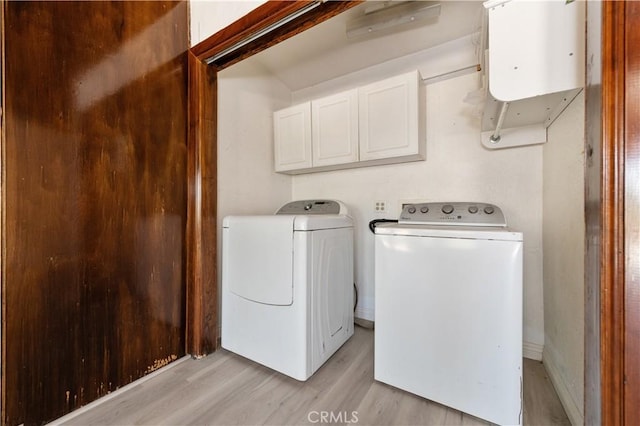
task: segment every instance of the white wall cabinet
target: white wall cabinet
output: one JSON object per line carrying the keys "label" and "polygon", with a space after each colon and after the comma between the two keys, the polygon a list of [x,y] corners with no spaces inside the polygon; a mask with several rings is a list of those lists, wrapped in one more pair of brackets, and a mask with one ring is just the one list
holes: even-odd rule
{"label": "white wall cabinet", "polygon": [[311,102],[304,103],[274,112],[274,146],[275,168],[276,172],[285,172],[295,170],[304,169],[312,167],[312,141],[311,118]]}
{"label": "white wall cabinet", "polygon": [[[274,116],[275,171],[293,174],[421,160],[425,159],[424,113],[421,109],[422,100],[418,71],[405,74],[277,111]],[[311,109],[310,125],[306,124],[302,113]]]}
{"label": "white wall cabinet", "polygon": [[316,100],[312,100],[312,150],[313,154],[312,163],[313,167],[327,166],[357,162],[359,157],[358,146],[358,90],[354,89]]}
{"label": "white wall cabinet", "polygon": [[420,154],[419,131],[419,92],[418,73],[416,72],[391,78],[359,88],[359,113],[360,161],[375,160],[387,158],[409,156]]}

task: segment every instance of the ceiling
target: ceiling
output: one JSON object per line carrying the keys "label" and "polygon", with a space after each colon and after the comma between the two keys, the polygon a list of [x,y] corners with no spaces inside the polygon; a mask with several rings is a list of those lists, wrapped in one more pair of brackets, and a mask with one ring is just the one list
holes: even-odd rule
{"label": "ceiling", "polygon": [[361,18],[368,12],[383,5],[388,7],[387,13],[404,8],[409,3],[413,6],[437,2],[426,2],[380,1],[370,0],[262,52],[246,60],[259,62],[293,91],[299,90],[362,69],[396,58],[411,54],[479,31],[484,8],[481,1],[440,1],[440,16],[428,18],[382,31],[349,39],[346,34],[347,26],[356,19]]}

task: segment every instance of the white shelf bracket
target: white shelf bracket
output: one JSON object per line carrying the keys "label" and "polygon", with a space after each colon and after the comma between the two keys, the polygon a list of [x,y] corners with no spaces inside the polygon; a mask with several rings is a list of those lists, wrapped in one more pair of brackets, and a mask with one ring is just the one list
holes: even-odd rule
{"label": "white shelf bracket", "polygon": [[509,102],[503,102],[497,123],[494,131],[490,138],[490,142],[494,143],[498,143],[501,138],[500,134],[503,126],[505,117],[506,117],[509,105]]}

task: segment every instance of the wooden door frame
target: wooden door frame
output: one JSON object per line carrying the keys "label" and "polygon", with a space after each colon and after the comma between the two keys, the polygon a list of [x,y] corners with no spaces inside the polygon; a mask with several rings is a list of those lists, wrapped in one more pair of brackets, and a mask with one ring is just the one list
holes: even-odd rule
{"label": "wooden door frame", "polygon": [[198,358],[214,351],[218,346],[218,332],[217,309],[218,304],[216,247],[217,241],[217,80],[217,71],[200,60],[190,51],[188,55],[188,127],[187,150],[187,183],[188,187],[186,245],[186,353]]}
{"label": "wooden door frame", "polygon": [[216,249],[217,237],[217,73],[224,68],[289,38],[359,4],[363,0],[323,2],[313,9],[212,63],[208,59],[238,42],[267,28],[316,1],[300,1],[268,1],[237,21],[193,47],[189,52],[188,105],[188,129],[187,142],[188,160],[188,192],[186,245],[187,267],[186,277],[187,285],[186,305],[187,321],[186,352],[195,357],[200,357],[212,352],[219,346],[218,317],[218,295]]}
{"label": "wooden door frame", "polygon": [[624,415],[623,424],[640,424],[640,367],[638,354],[640,354],[640,31],[640,2],[625,2],[625,46],[624,50],[625,60],[625,98],[624,109],[625,113],[624,152],[624,210],[625,214],[624,239],[625,272],[624,277],[624,305],[625,313],[622,319],[624,330],[624,366],[623,377],[624,393],[621,401],[614,399],[613,403],[621,403]]}
{"label": "wooden door frame", "polygon": [[[600,187],[593,190],[600,192],[600,203],[598,213],[600,217],[600,229],[598,235],[587,235],[587,243],[590,236],[598,239],[599,262],[600,270],[599,276],[587,276],[587,282],[598,279],[600,305],[599,320],[600,327],[599,338],[600,384],[600,423],[608,425],[623,425],[621,405],[624,344],[623,335],[624,331],[622,313],[624,282],[624,171],[624,159],[623,155],[624,139],[624,2],[602,2],[602,34],[601,47],[602,51],[601,114],[601,131],[600,164],[594,166],[600,167]],[[598,348],[587,345],[585,352],[591,351],[595,352]],[[595,312],[587,313],[597,317]]]}
{"label": "wooden door frame", "polygon": [[[638,194],[640,174],[640,84],[640,36],[637,29],[640,24],[640,5],[636,2],[603,1],[602,6],[602,35],[601,132],[600,233],[587,234],[587,242],[598,241],[600,273],[598,277],[587,277],[587,286],[590,279],[599,279],[600,367],[600,423],[608,425],[638,424],[640,420],[637,404],[640,399],[640,368],[638,364],[640,345],[640,267],[637,257],[640,246],[640,198]],[[587,345],[585,352],[598,350]]]}
{"label": "wooden door frame", "polygon": [[[587,228],[587,245],[595,249],[599,267],[594,275],[587,271],[586,282],[594,281],[599,297],[599,306],[586,308],[599,324],[598,347],[585,347],[585,354],[596,351],[600,369],[600,381],[596,390],[585,387],[586,404],[601,403],[595,410],[601,416],[603,424],[625,424],[625,404],[638,400],[638,369],[634,370],[633,384],[624,381],[626,356],[630,356],[629,345],[638,350],[638,341],[629,342],[628,330],[638,330],[639,314],[625,308],[625,295],[636,294],[628,284],[631,280],[627,266],[630,261],[624,253],[636,253],[640,242],[635,234],[627,234],[624,212],[632,212],[637,220],[640,209],[638,197],[624,192],[625,165],[628,176],[638,176],[637,156],[625,139],[629,129],[625,128],[626,105],[625,100],[625,64],[630,47],[637,48],[625,43],[625,28],[630,29],[625,2],[604,1],[602,13],[602,88],[597,89],[602,98],[601,129],[598,148],[601,161],[597,183],[600,197],[595,206],[587,207],[587,215],[595,208],[600,226]],[[187,253],[188,261],[187,304],[188,326],[187,351],[195,356],[205,355],[215,349],[218,338],[217,322],[216,231],[215,207],[216,201],[216,97],[215,83],[218,71],[307,29],[360,3],[362,1],[328,2],[227,56],[206,66],[207,59],[249,35],[304,7],[310,2],[269,1],[228,27],[193,47],[190,55],[189,108],[189,184]],[[628,106],[633,113],[638,110],[638,103]],[[586,180],[587,192],[592,184]]]}

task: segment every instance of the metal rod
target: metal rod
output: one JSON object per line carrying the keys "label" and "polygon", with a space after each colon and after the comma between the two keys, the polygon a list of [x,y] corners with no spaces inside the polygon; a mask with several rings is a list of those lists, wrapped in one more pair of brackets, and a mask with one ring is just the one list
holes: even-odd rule
{"label": "metal rod", "polygon": [[503,102],[499,117],[494,132],[490,138],[491,143],[497,143],[500,139],[500,134],[509,105],[509,102]]}
{"label": "metal rod", "polygon": [[219,59],[250,43],[263,36],[301,16],[313,9],[321,5],[325,0],[318,0],[287,16],[281,20],[274,23],[262,29],[222,51],[206,59],[205,63],[210,64]]}
{"label": "metal rod", "polygon": [[480,71],[480,64],[475,64],[466,67],[460,68],[455,70],[421,79],[422,84],[430,84],[471,73],[475,72]]}

